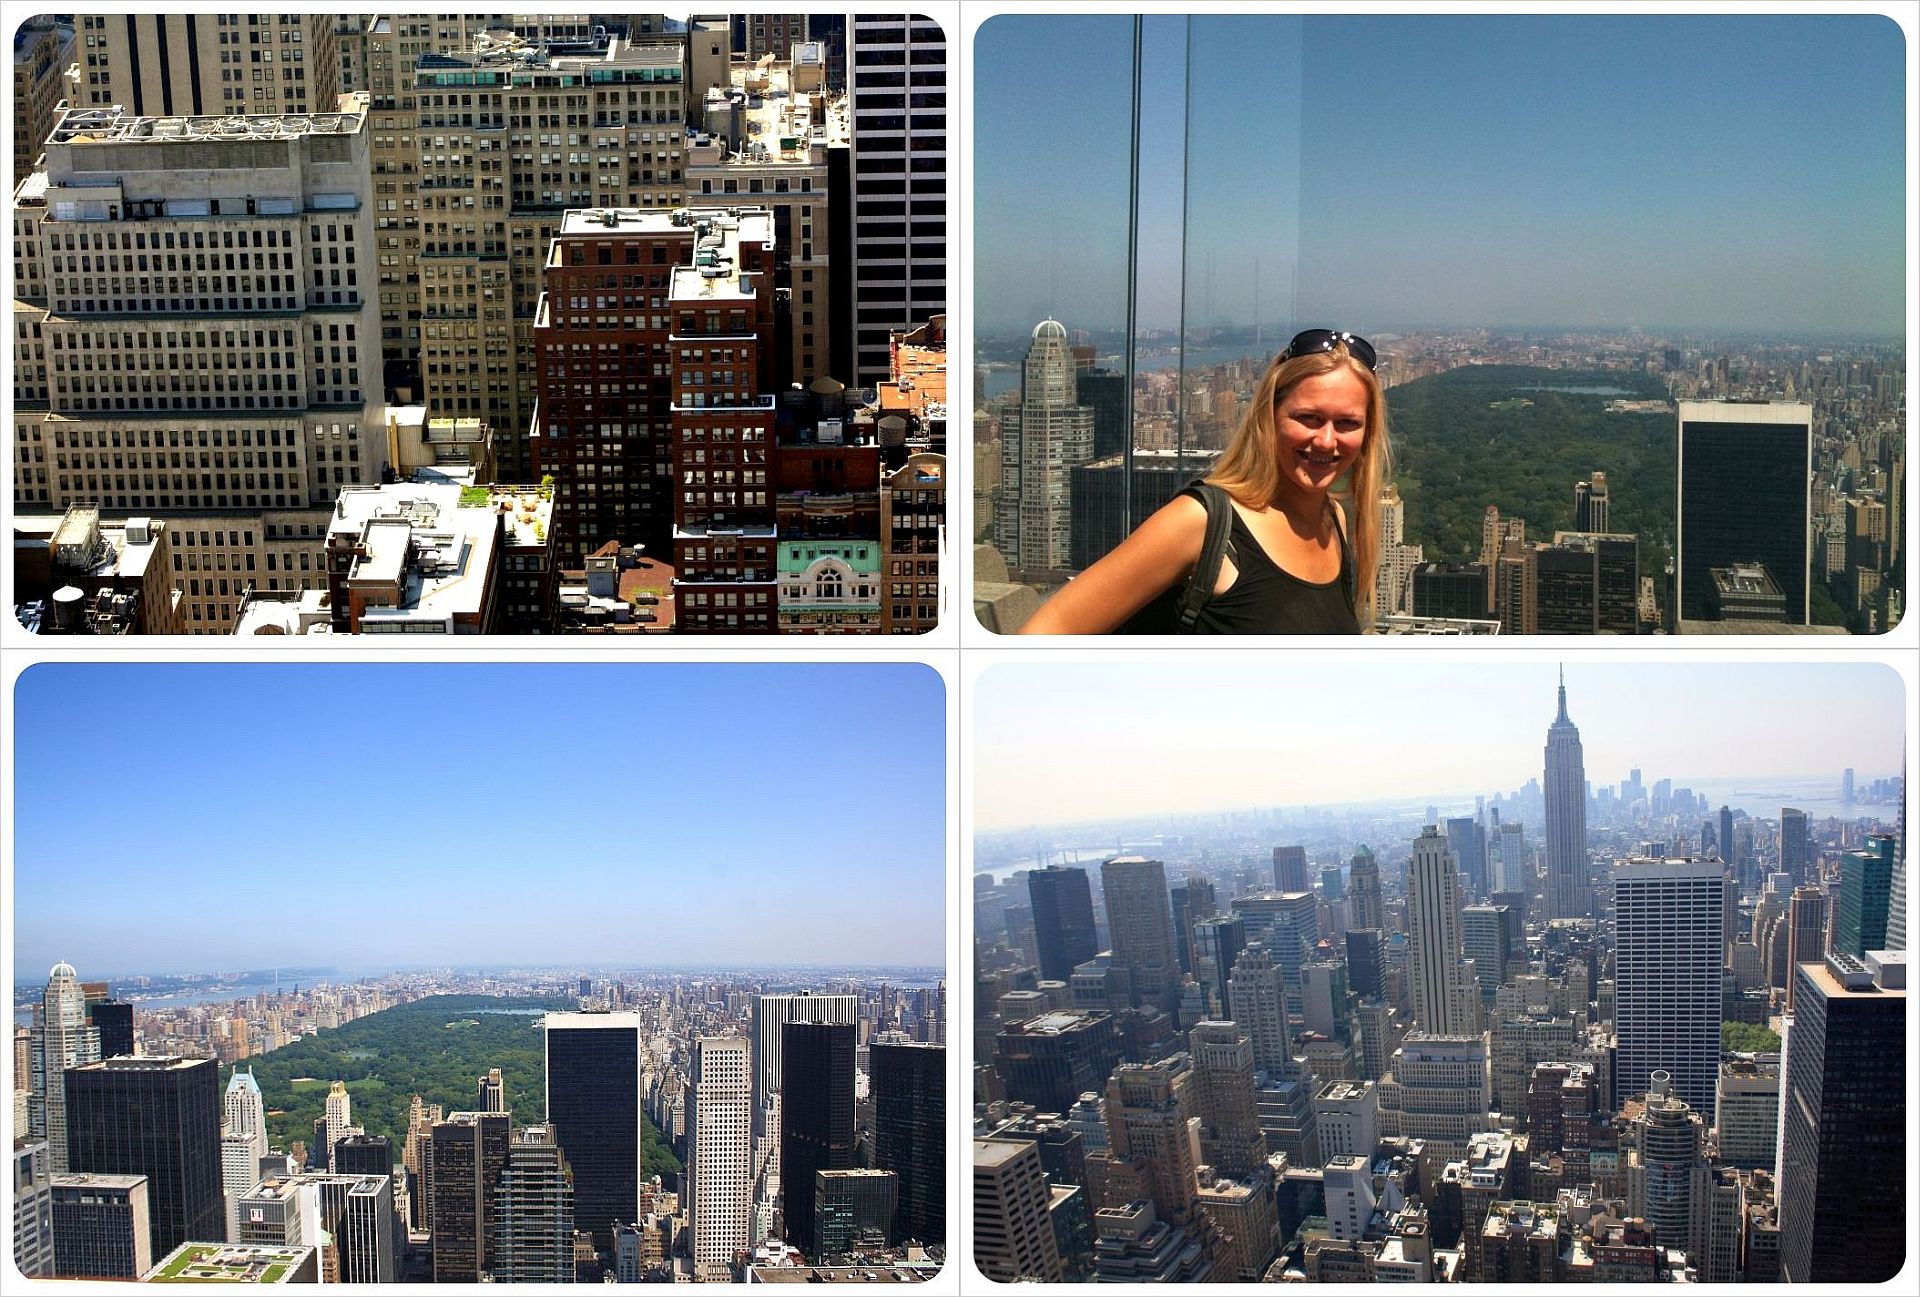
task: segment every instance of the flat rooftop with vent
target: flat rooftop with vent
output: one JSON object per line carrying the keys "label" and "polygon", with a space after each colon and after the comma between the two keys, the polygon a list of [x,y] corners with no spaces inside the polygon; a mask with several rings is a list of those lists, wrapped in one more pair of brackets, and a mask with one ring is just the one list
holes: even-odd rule
{"label": "flat rooftop with vent", "polygon": [[352,135],[364,128],[369,99],[365,94],[341,96],[346,110],[319,114],[160,116],[134,114],[117,105],[109,108],[70,109],[60,117],[48,139],[47,144],[86,145],[134,142],[177,143],[288,138],[300,135]]}

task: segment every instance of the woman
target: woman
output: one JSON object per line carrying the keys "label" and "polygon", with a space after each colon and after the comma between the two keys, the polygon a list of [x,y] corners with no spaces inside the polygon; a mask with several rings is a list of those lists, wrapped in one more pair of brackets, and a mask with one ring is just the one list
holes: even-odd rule
{"label": "woman", "polygon": [[[1371,615],[1379,550],[1378,503],[1390,461],[1383,391],[1374,370],[1377,354],[1367,341],[1349,333],[1315,329],[1300,333],[1268,368],[1231,443],[1205,481],[1224,492],[1233,514],[1225,558],[1190,627],[1180,625],[1180,597],[1202,555],[1209,516],[1203,492],[1191,487],[1146,520],[1123,543],[1060,590],[1027,621],[1022,633],[1077,633],[1354,634]],[[1347,509],[1332,497],[1332,487],[1347,478]]]}

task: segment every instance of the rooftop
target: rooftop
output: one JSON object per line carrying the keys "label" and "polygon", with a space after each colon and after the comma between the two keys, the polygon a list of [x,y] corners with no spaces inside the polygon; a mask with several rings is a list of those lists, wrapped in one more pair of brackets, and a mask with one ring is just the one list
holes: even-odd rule
{"label": "rooftop", "polygon": [[730,94],[743,99],[746,139],[725,141],[726,151],[722,153],[720,137],[700,135],[690,141],[689,166],[749,167],[824,163],[824,157],[814,153],[815,146],[848,143],[850,132],[846,98],[830,98],[823,93],[791,94],[791,70],[777,65],[767,68],[741,64],[732,66],[728,87],[693,88],[724,105]]}
{"label": "rooftop", "polygon": [[995,1168],[1019,1156],[1028,1149],[1035,1146],[1032,1141],[1024,1139],[1004,1139],[988,1137],[975,1137],[973,1144],[972,1164],[976,1167]]}
{"label": "rooftop", "polygon": [[351,135],[364,128],[369,100],[363,95],[341,97],[352,100],[351,111],[314,114],[163,116],[136,115],[117,105],[109,108],[68,109],[53,129],[46,143],[78,145],[117,143],[132,141],[162,143],[294,138],[305,135]]}
{"label": "rooftop", "polygon": [[294,1247],[188,1242],[177,1248],[144,1277],[144,1282],[194,1282],[285,1283],[314,1257],[314,1249],[308,1246]]}
{"label": "rooftop", "polygon": [[748,1267],[748,1282],[789,1284],[806,1283],[886,1283],[925,1282],[942,1268],[931,1262],[890,1262],[885,1264],[837,1266],[752,1265]]}
{"label": "rooftop", "polygon": [[337,499],[329,535],[329,547],[351,545],[356,552],[347,577],[349,587],[372,597],[361,613],[361,629],[387,629],[379,622],[444,621],[479,613],[488,594],[486,578],[494,558],[497,518],[504,513],[509,544],[544,543],[551,517],[551,499],[536,488],[472,488],[452,478],[343,489]]}
{"label": "rooftop", "polygon": [[1080,1028],[1105,1015],[1097,1013],[1061,1010],[1034,1017],[1016,1025],[1023,1035],[1057,1035]]}
{"label": "rooftop", "polygon": [[146,1175],[90,1173],[57,1173],[51,1176],[51,1183],[54,1188],[98,1189],[120,1191],[128,1190],[147,1181]]}

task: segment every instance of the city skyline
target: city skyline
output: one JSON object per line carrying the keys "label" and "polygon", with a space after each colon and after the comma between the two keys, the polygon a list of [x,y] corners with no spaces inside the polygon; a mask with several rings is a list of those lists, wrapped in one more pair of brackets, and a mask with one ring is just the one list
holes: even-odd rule
{"label": "city skyline", "polygon": [[[1139,319],[1144,327],[1332,321],[1359,330],[1444,325],[1905,333],[1904,55],[1900,29],[1880,15],[1716,15],[1420,15],[1207,17],[1186,33],[1179,16],[1150,16],[1143,27]],[[998,16],[982,26],[977,45],[976,318],[982,331],[1007,331],[1071,308],[1070,328],[1112,328],[1123,322],[1126,207],[1131,22],[1110,16]],[[1032,213],[1069,202],[1077,231],[1032,237]],[[1085,105],[1073,115],[1038,111],[1040,94]],[[1232,119],[1238,130],[1196,133],[1193,122]]]}
{"label": "city skyline", "polygon": [[[1315,697],[1289,691],[1276,703],[1286,724],[1298,724],[1302,739],[1220,732],[1196,711],[1190,694],[1152,688],[1163,676],[1149,663],[1076,663],[1072,674],[1021,663],[998,664],[982,675],[974,705],[973,834],[1279,806],[1328,807],[1514,790],[1541,777],[1541,738],[1554,715],[1557,663],[1546,660],[1496,665],[1382,661],[1363,673],[1370,698],[1357,701],[1336,691],[1342,666],[1333,657],[1288,656],[1293,677],[1323,682]],[[1837,786],[1843,768],[1898,773],[1906,740],[1898,720],[1908,705],[1903,681],[1880,664],[1573,662],[1568,665],[1568,709],[1580,729],[1587,778],[1596,788],[1625,777],[1633,767],[1679,782],[1828,778]],[[1210,662],[1206,682],[1214,696],[1262,699],[1290,686],[1270,665],[1240,659]],[[1039,726],[1050,736],[1043,746],[1017,740]],[[1782,731],[1797,734],[1790,752],[1773,740]],[[1699,725],[1675,724],[1674,715],[1699,717]],[[1806,690],[1810,678],[1820,679],[1826,693]]]}
{"label": "city skyline", "polygon": [[[945,698],[936,672],[894,664],[170,665],[38,664],[15,683],[14,976],[39,980],[54,963],[160,971],[386,962],[403,951],[417,962],[630,963],[649,949],[676,962],[722,964],[740,957],[739,933],[754,930],[753,960],[784,963],[923,964],[945,952]],[[291,702],[309,717],[343,717],[380,700],[445,710],[445,724],[368,725],[364,743],[350,744],[353,802],[346,850],[301,830],[296,805],[330,783],[323,767],[293,774],[314,757],[311,727],[249,724],[232,737],[232,717],[266,718]],[[98,784],[60,774],[64,735],[86,731],[154,736],[182,754],[116,786],[117,814],[97,814]],[[862,769],[862,799],[728,795],[718,816],[714,775],[749,756],[762,769]],[[300,915],[322,893],[368,898],[368,920],[306,935],[295,922],[224,924],[217,958],[180,931],[200,931],[244,896],[253,919]],[[524,904],[450,904],[458,889],[554,884],[554,860],[579,852],[572,880],[565,929],[527,922]],[[872,730],[857,706],[825,711],[797,730],[782,712],[792,698],[887,699],[890,759],[872,763]],[[599,697],[610,715],[634,719],[553,734],[554,699]],[[503,773],[520,806],[559,809],[532,832],[499,795]],[[502,739],[496,756],[475,745],[488,727]],[[867,905],[843,907],[844,888],[856,889]],[[119,900],[109,913],[94,904],[103,889]],[[84,838],[66,832],[75,821],[92,824]],[[606,807],[592,807],[601,780]]]}

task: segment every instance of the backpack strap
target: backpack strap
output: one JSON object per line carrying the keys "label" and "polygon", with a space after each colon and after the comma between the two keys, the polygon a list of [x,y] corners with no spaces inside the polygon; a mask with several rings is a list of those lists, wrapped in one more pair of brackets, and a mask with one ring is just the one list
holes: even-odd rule
{"label": "backpack strap", "polygon": [[1189,489],[1197,492],[1206,511],[1207,522],[1204,541],[1198,559],[1182,591],[1176,609],[1177,633],[1191,633],[1196,625],[1202,608],[1211,596],[1221,568],[1233,519],[1233,510],[1230,498],[1222,488],[1198,479]]}
{"label": "backpack strap", "polygon": [[1326,505],[1332,513],[1341,548],[1342,557],[1341,568],[1341,578],[1342,592],[1349,609],[1357,612],[1356,597],[1356,581],[1353,554],[1341,511],[1330,496]]}

